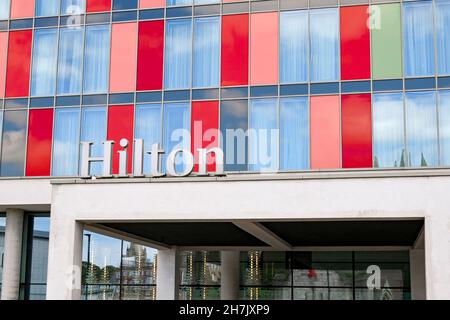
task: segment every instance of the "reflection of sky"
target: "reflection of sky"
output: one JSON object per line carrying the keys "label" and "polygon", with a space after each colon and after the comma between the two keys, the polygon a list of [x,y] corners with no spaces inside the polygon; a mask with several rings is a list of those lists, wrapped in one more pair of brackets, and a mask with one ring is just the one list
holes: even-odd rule
{"label": "reflection of sky", "polygon": [[4,217],[0,217],[0,226],[5,227],[6,225],[6,218]]}
{"label": "reflection of sky", "polygon": [[35,217],[34,220],[34,230],[36,231],[40,231],[49,232],[50,230],[50,218],[48,217]]}

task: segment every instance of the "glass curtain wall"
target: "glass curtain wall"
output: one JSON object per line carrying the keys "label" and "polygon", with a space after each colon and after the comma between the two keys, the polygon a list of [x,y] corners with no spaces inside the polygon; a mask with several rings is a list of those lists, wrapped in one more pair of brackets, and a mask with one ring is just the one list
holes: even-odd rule
{"label": "glass curtain wall", "polygon": [[82,280],[82,299],[87,300],[156,300],[156,250],[144,246],[86,231],[85,230],[83,240],[83,257]]}

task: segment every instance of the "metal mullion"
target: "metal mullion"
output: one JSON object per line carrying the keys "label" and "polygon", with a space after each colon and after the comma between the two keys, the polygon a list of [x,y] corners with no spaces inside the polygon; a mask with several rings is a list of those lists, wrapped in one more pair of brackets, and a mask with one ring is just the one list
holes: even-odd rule
{"label": "metal mullion", "polygon": [[79,114],[79,124],[78,128],[77,157],[77,169],[76,176],[80,175],[81,164],[80,153],[82,133],[82,126],[84,118],[82,103],[83,103],[84,87],[84,71],[86,52],[86,42],[88,27],[90,26],[86,25],[87,7],[84,14],[84,20],[83,29],[84,27],[83,36],[82,61],[80,80],[80,91]]}

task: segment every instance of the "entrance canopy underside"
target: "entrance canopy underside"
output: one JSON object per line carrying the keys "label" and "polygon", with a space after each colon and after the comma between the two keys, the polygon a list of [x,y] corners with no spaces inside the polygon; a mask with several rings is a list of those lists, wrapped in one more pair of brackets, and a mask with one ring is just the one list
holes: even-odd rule
{"label": "entrance canopy underside", "polygon": [[245,221],[215,222],[143,222],[97,223],[94,227],[130,237],[135,237],[142,240],[168,247],[261,247],[268,246],[277,249],[289,250],[298,247],[324,247],[341,246],[345,247],[380,246],[413,246],[421,234],[424,222],[421,218],[412,220],[380,220],[364,221],[352,220],[318,221]]}

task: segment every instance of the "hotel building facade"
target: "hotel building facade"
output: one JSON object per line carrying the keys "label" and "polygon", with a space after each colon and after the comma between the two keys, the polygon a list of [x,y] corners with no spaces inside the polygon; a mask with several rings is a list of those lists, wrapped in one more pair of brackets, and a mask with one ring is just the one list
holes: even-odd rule
{"label": "hotel building facade", "polygon": [[450,299],[450,0],[415,1],[377,0],[0,0],[0,279],[2,299],[186,299],[299,300]]}

